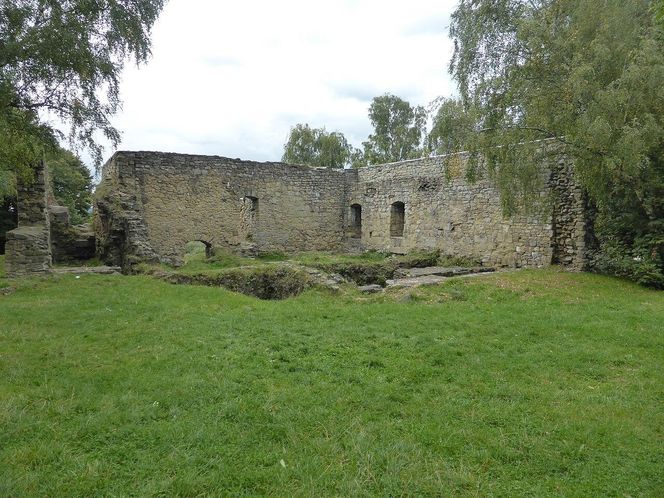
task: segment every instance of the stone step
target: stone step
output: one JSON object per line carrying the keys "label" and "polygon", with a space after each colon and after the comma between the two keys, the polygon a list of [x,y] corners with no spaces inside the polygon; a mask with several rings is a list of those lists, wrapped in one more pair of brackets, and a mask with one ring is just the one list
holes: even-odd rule
{"label": "stone step", "polygon": [[380,285],[376,284],[369,284],[371,285],[358,286],[358,290],[363,293],[373,293],[382,292],[383,288]]}
{"label": "stone step", "polygon": [[444,281],[448,279],[449,277],[440,276],[436,275],[423,275],[425,276],[411,277],[402,278],[396,279],[390,279],[386,281],[388,287],[415,287],[421,285],[428,285],[437,284]]}
{"label": "stone step", "polygon": [[449,277],[478,273],[492,272],[496,269],[489,267],[445,267],[434,266],[430,267],[398,269],[394,275],[396,279],[429,276],[436,276]]}
{"label": "stone step", "polygon": [[[415,287],[421,285],[428,285],[437,284],[446,280],[452,277],[468,275],[478,275],[484,273],[496,271],[494,268],[484,267],[467,268],[457,267],[429,267],[425,268],[417,268],[405,269],[400,272],[403,276],[398,278],[387,280],[387,287]],[[394,276],[398,276],[396,272]]]}
{"label": "stone step", "polygon": [[112,274],[121,274],[121,267],[117,266],[98,266],[94,267],[65,267],[53,268],[50,273],[57,274],[105,274],[103,275]]}

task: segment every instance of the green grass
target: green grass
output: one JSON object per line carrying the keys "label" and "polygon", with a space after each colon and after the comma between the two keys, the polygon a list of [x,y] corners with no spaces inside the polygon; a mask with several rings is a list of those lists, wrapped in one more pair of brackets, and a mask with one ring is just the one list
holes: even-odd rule
{"label": "green grass", "polygon": [[443,285],[367,296],[348,290],[336,295],[314,290],[284,301],[262,301],[216,288],[172,285],[144,276],[64,276],[11,282],[17,291],[0,299],[0,496],[661,496],[664,489],[664,295],[613,278],[548,271],[519,272],[453,280]]}
{"label": "green grass", "polygon": [[[289,255],[279,252],[264,253],[254,258],[240,256],[219,248],[214,249],[214,253],[210,258],[206,257],[204,244],[200,243],[191,243],[186,246],[185,264],[177,269],[177,272],[187,274],[204,272],[243,266],[261,266],[265,264],[286,261],[302,265],[313,266],[324,264],[347,263],[365,263],[382,262],[390,255],[371,251],[356,255],[320,252],[303,252]],[[141,268],[145,270],[146,266]]]}

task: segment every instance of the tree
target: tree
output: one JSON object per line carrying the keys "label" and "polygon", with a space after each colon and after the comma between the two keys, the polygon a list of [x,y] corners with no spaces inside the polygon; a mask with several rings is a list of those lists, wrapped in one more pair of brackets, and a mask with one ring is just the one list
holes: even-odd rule
{"label": "tree", "polygon": [[427,136],[425,149],[428,153],[439,154],[448,154],[464,150],[477,130],[477,117],[474,109],[466,109],[460,99],[450,98],[451,99],[441,98],[435,101],[432,109],[433,117],[431,130]]}
{"label": "tree", "polygon": [[541,177],[537,172],[545,154],[563,154],[574,159],[577,177],[598,209],[598,234],[602,249],[598,260],[609,253],[623,257],[613,265],[627,265],[626,261],[638,261],[646,276],[632,275],[641,280],[664,283],[662,272],[664,268],[664,85],[664,33],[651,8],[654,4],[647,0],[606,0],[599,6],[595,0],[461,0],[452,18],[450,33],[456,46],[450,69],[458,84],[465,105],[477,108],[481,132],[472,140],[471,150],[484,152],[488,172],[496,176],[504,188],[507,210],[518,205]]}
{"label": "tree", "polygon": [[49,169],[53,193],[59,204],[69,208],[70,222],[74,225],[83,223],[88,220],[92,201],[92,177],[88,169],[83,163],[78,156],[69,151],[62,149],[58,153],[47,157],[46,162]]}
{"label": "tree", "polygon": [[297,124],[291,129],[286,143],[284,147],[283,162],[333,168],[341,168],[350,163],[353,148],[348,143],[344,135],[339,132],[328,132],[324,128],[312,128],[307,124]]}
{"label": "tree", "polygon": [[373,99],[369,109],[369,115],[374,131],[363,144],[364,150],[364,162],[370,164],[376,164],[399,161],[422,156],[422,140],[426,123],[426,111],[420,106],[413,107],[410,103],[398,97],[390,94],[386,94]]}
{"label": "tree", "polygon": [[119,78],[125,59],[132,57],[139,63],[145,62],[150,54],[150,31],[166,0],[3,0],[0,4],[0,180],[4,179],[0,194],[5,196],[11,189],[4,171],[30,178],[32,165],[48,151],[53,152],[57,149],[57,140],[64,137],[46,118],[54,117],[69,125],[68,137],[72,144],[86,146],[92,151],[96,164],[100,164],[102,149],[94,136],[98,130],[116,146],[120,134],[110,123],[110,118],[119,108]]}

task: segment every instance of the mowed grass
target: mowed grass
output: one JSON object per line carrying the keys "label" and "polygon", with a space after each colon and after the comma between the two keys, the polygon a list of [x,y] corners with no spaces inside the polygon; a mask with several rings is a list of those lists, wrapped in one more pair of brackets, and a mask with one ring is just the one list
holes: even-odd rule
{"label": "mowed grass", "polygon": [[438,286],[366,297],[348,288],[338,295],[313,290],[286,301],[262,301],[216,288],[171,285],[145,276],[68,276],[12,282],[16,292],[0,296],[0,496],[622,496],[663,496],[664,485],[664,295],[616,279],[548,270],[519,272],[453,280]]}

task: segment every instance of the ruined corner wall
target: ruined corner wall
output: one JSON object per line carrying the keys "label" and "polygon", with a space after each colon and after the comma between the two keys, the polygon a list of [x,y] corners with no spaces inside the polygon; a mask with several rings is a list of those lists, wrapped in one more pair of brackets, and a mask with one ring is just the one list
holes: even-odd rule
{"label": "ruined corner wall", "polygon": [[35,168],[35,174],[32,182],[19,182],[17,189],[18,227],[6,234],[5,257],[6,272],[8,277],[15,277],[47,273],[50,269],[52,264],[49,217],[47,213],[48,195],[48,173],[44,163],[40,162]]}
{"label": "ruined corner wall", "polygon": [[559,160],[550,168],[550,178],[548,184],[552,200],[551,216],[552,220],[552,263],[561,265],[571,270],[582,271],[588,268],[590,252],[595,249],[594,218],[594,210],[589,207],[587,195],[575,179],[573,163],[568,160]]}
{"label": "ruined corner wall", "polygon": [[97,194],[95,223],[99,253],[106,261],[126,267],[137,261],[157,261],[176,264],[182,262],[185,243],[198,239],[213,247],[221,247],[239,251],[277,251],[342,250],[344,206],[345,176],[343,171],[273,163],[252,162],[215,156],[202,156],[148,152],[117,152],[104,167],[102,181]]}

